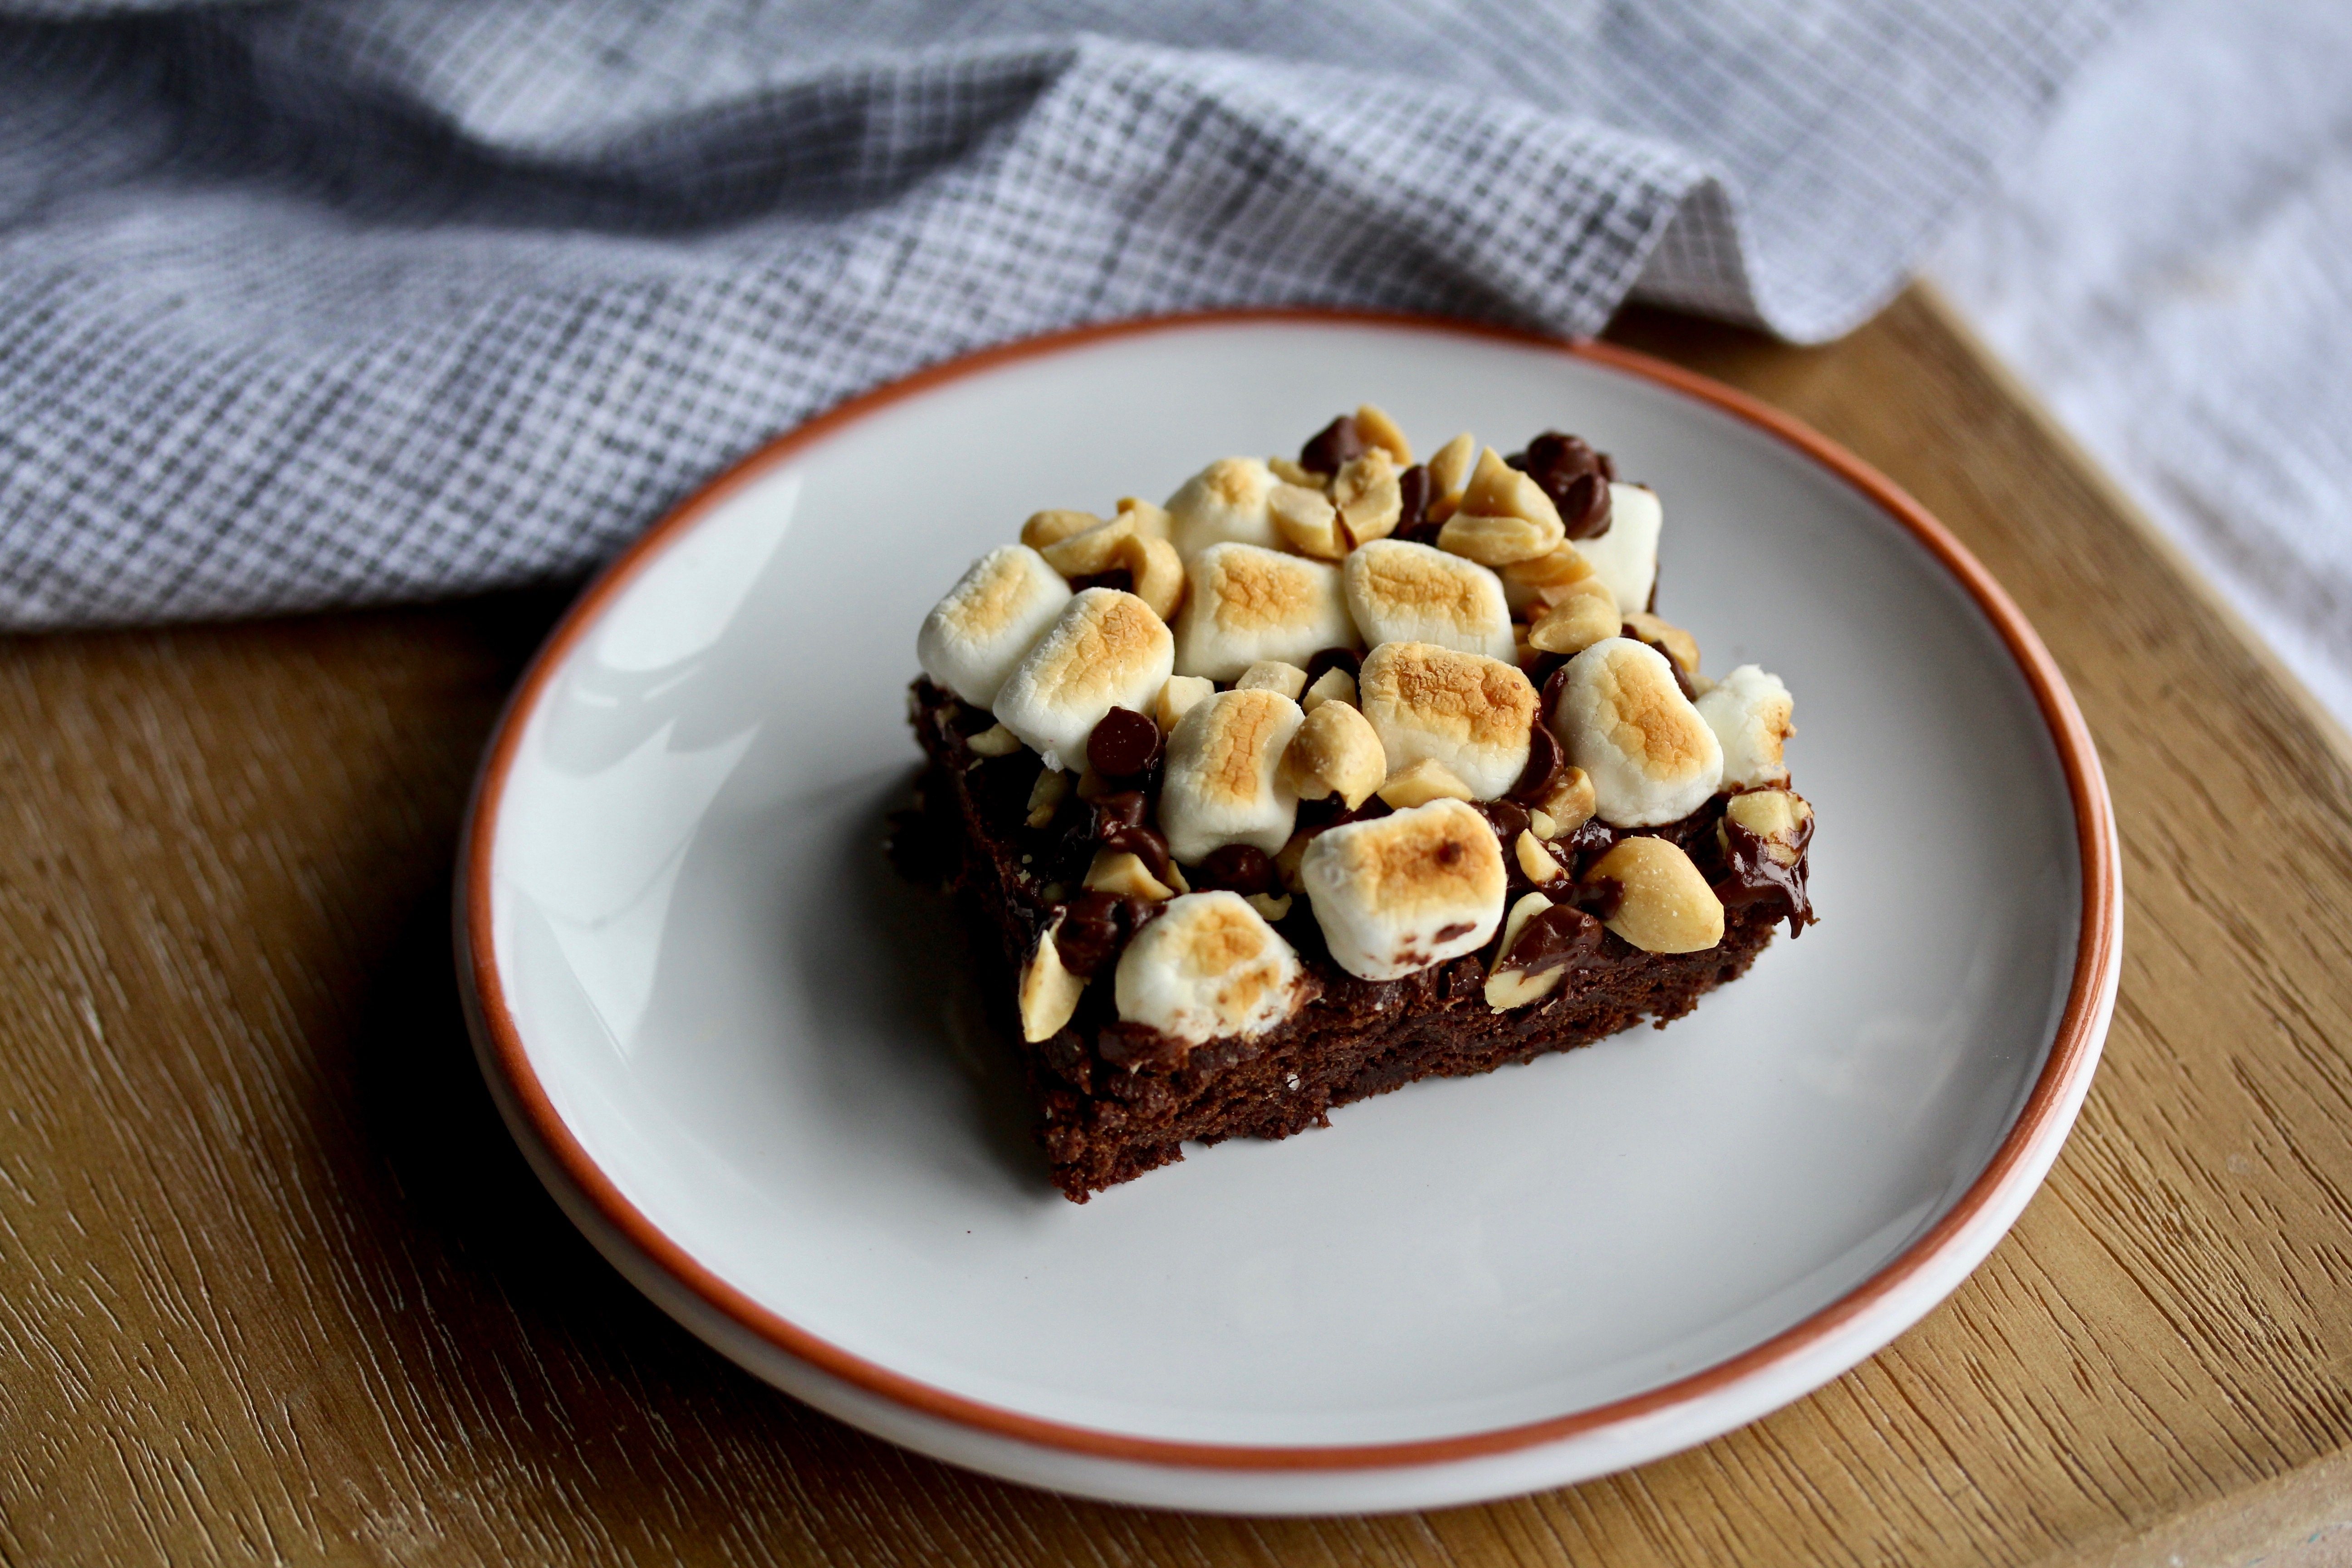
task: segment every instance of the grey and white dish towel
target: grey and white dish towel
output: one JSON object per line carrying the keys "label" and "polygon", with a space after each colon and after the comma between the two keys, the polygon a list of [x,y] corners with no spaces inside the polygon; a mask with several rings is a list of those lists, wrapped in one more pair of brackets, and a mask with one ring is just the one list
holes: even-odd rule
{"label": "grey and white dish towel", "polygon": [[1221,304],[1301,302],[1454,313],[1567,334],[1594,331],[1629,292],[1816,340],[1849,328],[1885,300],[1963,201],[2024,150],[2063,86],[2130,0],[1481,0],[1439,7],[1363,0],[1130,6],[1089,0],[887,0],[860,6],[711,0],[370,0],[190,7],[0,0],[0,626],[24,628],[212,616],[445,595],[572,575],[605,558],[715,467],[845,396],[971,347],[1078,322]]}

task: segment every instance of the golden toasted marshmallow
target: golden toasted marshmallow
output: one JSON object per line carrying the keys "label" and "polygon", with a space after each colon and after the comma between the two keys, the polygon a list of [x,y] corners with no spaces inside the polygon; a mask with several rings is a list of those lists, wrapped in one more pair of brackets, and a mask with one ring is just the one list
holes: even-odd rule
{"label": "golden toasted marshmallow", "polygon": [[1510,615],[1502,582],[1492,570],[1463,557],[1409,542],[1381,540],[1363,544],[1347,557],[1344,567],[1348,610],[1367,643],[1421,642],[1501,659],[1513,658],[1514,643]]}
{"label": "golden toasted marshmallow", "polygon": [[1743,789],[1787,783],[1790,773],[1784,760],[1784,742],[1795,734],[1792,696],[1780,679],[1752,664],[1740,666],[1696,700],[1696,710],[1717,736],[1724,755],[1722,783]]}
{"label": "golden toasted marshmallow", "polygon": [[1273,549],[1284,542],[1271,509],[1276,487],[1284,483],[1263,460],[1248,458],[1228,458],[1218,460],[1191,478],[1168,500],[1165,510],[1170,521],[1170,541],[1187,563],[1202,551],[1221,542],[1236,542]]}
{"label": "golden toasted marshmallow", "polygon": [[1598,817],[1615,827],[1659,826],[1685,817],[1715,793],[1723,776],[1723,750],[1715,733],[1681,690],[1666,657],[1641,643],[1620,636],[1596,643],[1570,659],[1560,696],[1549,721],[1570,762],[1591,776]]}
{"label": "golden toasted marshmallow", "polygon": [[1438,763],[1482,800],[1496,798],[1511,788],[1527,764],[1539,699],[1525,674],[1513,663],[1416,641],[1381,644],[1366,657],[1359,679],[1360,706],[1382,742],[1392,774],[1427,759]]}
{"label": "golden toasted marshmallow", "polygon": [[1089,588],[1074,596],[1007,679],[994,706],[998,721],[1045,758],[1048,767],[1074,770],[1083,764],[1086,743],[1096,725],[1113,706],[1144,710],[1161,691],[1171,674],[1174,644],[1168,628],[1139,597],[1114,589]]}
{"label": "golden toasted marshmallow", "polygon": [[931,679],[978,708],[991,709],[1011,672],[1072,597],[1066,583],[1035,550],[1018,544],[1001,547],[978,559],[923,621],[918,638],[919,663]]}
{"label": "golden toasted marshmallow", "polygon": [[1119,1018],[1194,1045],[1226,1037],[1256,1038],[1288,1019],[1302,1000],[1303,968],[1296,952],[1250,902],[1233,891],[1219,890],[1177,896],[1129,942],[1115,970],[1115,1001]]}
{"label": "golden toasted marshmallow", "polygon": [[1499,843],[1485,818],[1463,802],[1443,798],[1413,808],[1325,830],[1307,845],[1298,872],[1335,963],[1351,973],[1371,982],[1395,979],[1478,949],[1493,936],[1502,918],[1507,879]]}
{"label": "golden toasted marshmallow", "polygon": [[1158,823],[1176,860],[1194,865],[1224,844],[1248,844],[1274,855],[1289,837],[1295,822],[1297,795],[1281,761],[1305,718],[1297,704],[1273,689],[1219,692],[1188,710],[1168,739]]}
{"label": "golden toasted marshmallow", "polygon": [[1315,653],[1328,647],[1357,647],[1356,630],[1348,610],[1339,567],[1249,544],[1220,543],[1194,554],[1188,570],[1190,586],[1177,625],[1177,670],[1229,683],[1259,661],[1275,660],[1304,668]]}

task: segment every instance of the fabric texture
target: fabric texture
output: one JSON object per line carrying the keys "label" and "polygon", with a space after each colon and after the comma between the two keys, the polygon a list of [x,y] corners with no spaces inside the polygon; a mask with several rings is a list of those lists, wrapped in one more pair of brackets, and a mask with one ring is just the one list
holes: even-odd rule
{"label": "fabric texture", "polygon": [[1811,341],[1843,331],[1885,301],[1962,200],[2023,149],[2063,83],[2129,0],[1780,0],[1735,9],[1701,0],[1486,0],[1431,9],[1382,0],[1139,8],[1065,0],[888,0],[855,8],[708,0],[384,0],[173,9],[41,0],[0,24],[0,625],[30,627],[210,616],[438,595],[567,576],[601,562],[726,460],[846,396],[973,347],[1085,321],[1226,304],[1304,303],[1452,313],[1567,335],[1593,332],[1630,292]]}
{"label": "fabric texture", "polygon": [[2162,0],[2087,69],[2044,140],[1940,248],[1933,270],[1990,339],[2347,727],[2352,730],[2352,10],[2336,0]]}

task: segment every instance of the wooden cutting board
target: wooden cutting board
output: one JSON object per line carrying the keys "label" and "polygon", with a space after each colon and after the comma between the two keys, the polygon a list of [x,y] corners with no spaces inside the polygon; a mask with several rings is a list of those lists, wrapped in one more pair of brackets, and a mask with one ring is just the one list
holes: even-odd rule
{"label": "wooden cutting board", "polygon": [[562,600],[519,595],[437,608],[0,643],[0,1558],[9,1563],[373,1560],[392,1563],[709,1561],[813,1563],[2165,1563],[2335,1562],[2352,1552],[2352,771],[2336,732],[1924,290],[1835,346],[1798,350],[1717,326],[1636,313],[1611,335],[1755,392],[1858,450],[1936,511],[2011,589],[2063,664],[2101,745],[2126,846],[2126,966],[2107,1055],[2072,1143],[2013,1234],[1951,1300],[1885,1352],[1805,1401],[1699,1449],[1577,1489],[1448,1513],[1275,1523],[1186,1517],[1070,1501],[957,1472],[860,1436],[770,1391],[679,1331],[601,1261],[541,1193],[493,1113],[467,1047],[451,979],[448,870],[467,783],[500,700]]}

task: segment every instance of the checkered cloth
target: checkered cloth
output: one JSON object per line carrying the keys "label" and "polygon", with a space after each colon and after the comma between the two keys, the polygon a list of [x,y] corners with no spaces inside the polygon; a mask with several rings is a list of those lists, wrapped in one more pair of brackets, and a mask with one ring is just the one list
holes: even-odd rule
{"label": "checkered cloth", "polygon": [[1139,7],[1087,0],[885,0],[858,6],[704,0],[394,0],[194,8],[0,0],[0,625],[33,627],[214,616],[446,595],[574,575],[608,556],[729,458],[848,395],[976,346],[1084,321],[1223,304],[1302,302],[1454,313],[1570,335],[1595,331],[1629,292],[1813,340],[1847,329],[1882,303],[1958,202],[2022,147],[2066,78],[2130,0],[1474,0],[1440,9],[1371,0]]}

